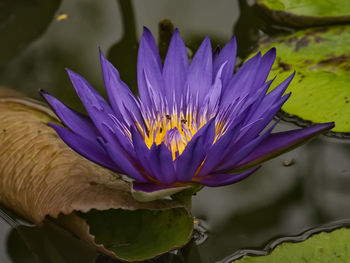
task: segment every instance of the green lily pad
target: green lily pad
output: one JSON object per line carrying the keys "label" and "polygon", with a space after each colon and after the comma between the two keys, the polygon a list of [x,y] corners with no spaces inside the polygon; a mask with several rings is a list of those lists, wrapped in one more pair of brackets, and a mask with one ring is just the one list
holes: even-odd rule
{"label": "green lily pad", "polygon": [[187,216],[187,212],[180,208],[175,209],[170,209],[163,211],[140,210],[130,211],[119,209],[113,209],[106,211],[93,210],[80,216],[86,219],[90,227],[90,233],[94,235],[96,244],[102,244],[108,251],[112,251],[121,259],[133,262],[153,257],[168,251],[169,247],[178,248],[183,245],[184,240],[188,240],[188,235],[192,230],[193,224],[192,219]]}
{"label": "green lily pad", "polygon": [[289,242],[283,243],[275,248],[271,254],[266,256],[246,256],[239,260],[235,261],[235,263],[292,263],[300,262],[311,263],[339,263],[350,262],[350,230],[348,229],[342,228],[329,233],[324,232],[310,237],[309,239],[299,243],[291,243]]}
{"label": "green lily pad", "polygon": [[292,92],[291,96],[281,109],[285,112],[316,123],[330,122],[334,120],[335,124],[334,132],[350,132],[350,40],[350,26],[332,26],[334,27],[315,28],[299,31],[293,34],[283,38],[279,41],[272,44],[264,44],[260,49],[266,51],[272,47],[276,47],[277,51],[277,57],[270,74],[269,78],[277,77],[272,87],[274,87],[281,82],[295,70],[296,75],[286,92]]}
{"label": "green lily pad", "polygon": [[350,21],[350,1],[328,0],[320,0],[316,1],[312,0],[257,0],[257,5],[269,16],[277,23],[283,25],[295,27],[304,27],[326,25],[337,23],[344,23]]}

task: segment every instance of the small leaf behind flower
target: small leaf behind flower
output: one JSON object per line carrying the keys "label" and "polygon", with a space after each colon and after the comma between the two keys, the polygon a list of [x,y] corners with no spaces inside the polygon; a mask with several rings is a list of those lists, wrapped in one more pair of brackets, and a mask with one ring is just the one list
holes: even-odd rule
{"label": "small leaf behind flower", "polygon": [[[63,225],[98,250],[115,258],[128,261],[148,259],[186,244],[191,237],[193,225],[190,213],[180,203],[170,200],[159,200],[151,202],[140,202],[134,199],[130,191],[130,184],[122,180],[120,176],[89,161],[74,152],[59,139],[54,130],[47,126],[48,122],[58,122],[53,116],[48,109],[34,102],[19,98],[0,98],[0,202],[23,217],[37,224],[41,224],[47,215],[57,219],[58,223]],[[130,240],[130,246],[120,246],[121,241]],[[133,238],[136,228],[142,235]],[[162,245],[158,245],[161,239]]]}

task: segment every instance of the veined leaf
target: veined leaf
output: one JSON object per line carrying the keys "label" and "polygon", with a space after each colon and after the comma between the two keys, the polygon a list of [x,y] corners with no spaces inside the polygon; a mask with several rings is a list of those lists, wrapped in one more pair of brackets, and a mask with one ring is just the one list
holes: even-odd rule
{"label": "veined leaf", "polygon": [[274,43],[270,43],[262,45],[263,53],[272,47],[276,47],[277,53],[277,57],[270,73],[269,78],[277,77],[272,86],[274,87],[288,76],[295,70],[296,74],[286,92],[292,92],[291,96],[281,109],[290,114],[295,115],[303,119],[318,123],[335,121],[335,126],[332,131],[339,132],[350,132],[350,90],[349,86],[350,80],[350,26],[346,26],[337,26],[317,28],[302,30],[287,36]]}

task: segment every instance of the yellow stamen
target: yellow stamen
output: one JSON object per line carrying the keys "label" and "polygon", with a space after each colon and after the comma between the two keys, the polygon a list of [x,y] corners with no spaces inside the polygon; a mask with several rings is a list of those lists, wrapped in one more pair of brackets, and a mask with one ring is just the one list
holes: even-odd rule
{"label": "yellow stamen", "polygon": [[[181,112],[180,114],[176,114],[160,116],[156,119],[150,120],[145,119],[145,123],[148,130],[148,135],[144,133],[144,139],[147,146],[149,149],[154,143],[158,145],[164,142],[172,152],[173,159],[182,154],[187,144],[197,132],[199,129],[205,125],[207,121],[205,116],[201,116],[200,121],[198,126],[193,119],[197,114],[197,112],[194,113],[190,112],[185,115]],[[173,130],[174,136],[169,135],[168,131]]]}

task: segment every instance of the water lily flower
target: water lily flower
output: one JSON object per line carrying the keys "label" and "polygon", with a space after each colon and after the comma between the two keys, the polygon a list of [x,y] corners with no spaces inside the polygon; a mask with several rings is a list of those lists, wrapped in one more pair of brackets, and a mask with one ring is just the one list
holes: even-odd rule
{"label": "water lily flower", "polygon": [[50,124],[65,143],[78,153],[94,162],[118,173],[124,174],[133,179],[133,190],[149,193],[166,189],[180,189],[190,185],[220,186],[235,183],[247,177],[258,169],[260,163],[295,147],[308,139],[333,127],[334,123],[319,124],[303,129],[275,133],[271,133],[276,124],[268,125],[291,94],[284,94],[294,75],[290,76],[270,92],[267,92],[273,80],[266,81],[275,58],[276,49],[271,49],[263,56],[259,53],[246,62],[234,73],[236,53],[236,42],[234,37],[218,52],[212,52],[210,39],[206,37],[189,64],[186,48],[176,29],[173,36],[163,65],[155,41],[149,30],[145,28],[139,44],[137,67],[137,76],[139,97],[135,98],[127,86],[120,78],[118,71],[104,56],[101,51],[100,57],[104,81],[107,92],[109,103],[91,87],[85,79],[67,68],[70,79],[88,114],[87,116],[73,110],[46,92],[42,91],[43,96],[67,128],[54,124]]}

